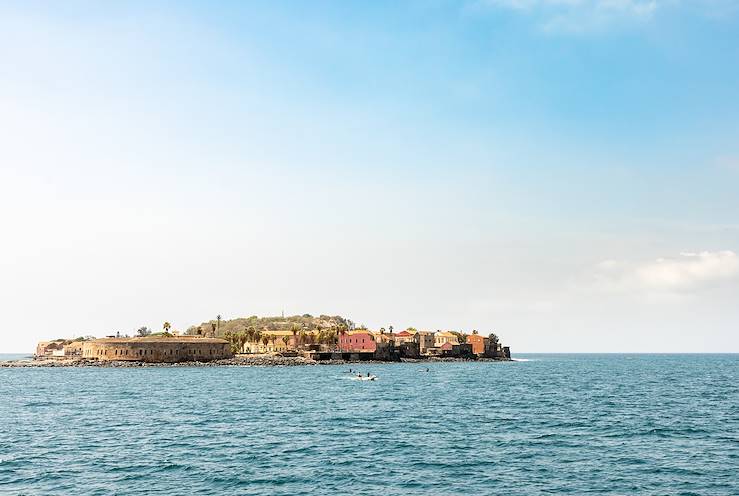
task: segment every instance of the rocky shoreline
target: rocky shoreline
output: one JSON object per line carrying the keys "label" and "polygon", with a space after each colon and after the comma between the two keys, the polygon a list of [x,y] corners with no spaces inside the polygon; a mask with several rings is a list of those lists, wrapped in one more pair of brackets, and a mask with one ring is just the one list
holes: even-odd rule
{"label": "rocky shoreline", "polygon": [[427,363],[450,362],[480,362],[511,361],[506,359],[479,358],[477,359],[455,358],[402,359],[398,362],[374,361],[324,360],[318,361],[300,356],[294,357],[286,357],[274,355],[250,355],[204,362],[190,361],[173,363],[132,361],[102,361],[79,358],[41,359],[42,360],[26,359],[0,362],[0,368],[15,368],[84,367],[123,368],[156,367],[275,367],[298,366],[337,365],[356,363]]}

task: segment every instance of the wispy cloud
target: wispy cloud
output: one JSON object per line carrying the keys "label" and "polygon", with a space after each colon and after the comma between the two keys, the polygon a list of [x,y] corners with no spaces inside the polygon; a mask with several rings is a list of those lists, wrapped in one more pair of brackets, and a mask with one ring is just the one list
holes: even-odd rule
{"label": "wispy cloud", "polygon": [[551,33],[558,33],[581,34],[601,31],[616,25],[623,25],[627,23],[638,23],[650,20],[662,4],[657,0],[482,0],[477,3],[477,7],[499,8],[511,10],[534,17],[542,30]]}
{"label": "wispy cloud", "polygon": [[716,158],[716,162],[719,167],[723,169],[732,171],[739,172],[739,156],[734,155],[734,156],[727,155]]}
{"label": "wispy cloud", "polygon": [[657,0],[483,0],[485,4],[520,10],[532,10],[536,8],[543,9],[557,10],[576,9],[597,9],[605,11],[618,12],[625,12],[634,15],[640,15],[651,14],[657,7]]}
{"label": "wispy cloud", "polygon": [[592,272],[591,276],[596,288],[611,291],[633,291],[651,293],[663,293],[682,294],[692,292],[730,280],[739,278],[739,257],[733,251],[722,251],[714,252],[704,251],[697,253],[681,253],[678,257],[664,258],[638,263],[624,261],[608,260],[599,263]]}

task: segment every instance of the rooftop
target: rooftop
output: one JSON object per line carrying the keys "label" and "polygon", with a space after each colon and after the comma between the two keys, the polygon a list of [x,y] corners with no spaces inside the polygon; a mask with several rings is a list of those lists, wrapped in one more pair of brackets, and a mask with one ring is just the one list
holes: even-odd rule
{"label": "rooftop", "polygon": [[100,339],[90,340],[94,342],[119,343],[158,343],[187,342],[210,343],[227,343],[226,340],[218,338],[208,338],[196,336],[174,336],[170,337],[162,336],[148,336],[146,337],[116,338],[98,338]]}

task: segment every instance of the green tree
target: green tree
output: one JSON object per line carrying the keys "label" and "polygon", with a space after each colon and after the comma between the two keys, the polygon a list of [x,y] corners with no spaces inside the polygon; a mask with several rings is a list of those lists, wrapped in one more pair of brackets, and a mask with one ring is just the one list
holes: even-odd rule
{"label": "green tree", "polygon": [[345,336],[347,332],[347,330],[345,326],[341,325],[337,327],[336,333],[338,337],[338,341],[340,345],[339,347],[341,352],[343,352],[343,346],[341,346],[341,337]]}
{"label": "green tree", "polygon": [[248,342],[248,335],[247,337],[246,331],[243,331],[238,334],[239,353],[243,353],[245,344]]}
{"label": "green tree", "polygon": [[237,345],[235,341],[236,339],[234,335],[231,331],[226,331],[223,336],[229,343],[231,351],[235,353],[237,350]]}

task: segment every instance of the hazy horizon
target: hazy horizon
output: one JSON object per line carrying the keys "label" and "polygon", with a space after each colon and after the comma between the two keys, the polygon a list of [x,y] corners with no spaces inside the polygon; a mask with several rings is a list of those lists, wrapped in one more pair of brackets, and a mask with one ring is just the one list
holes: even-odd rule
{"label": "hazy horizon", "polygon": [[130,333],[145,325],[158,330],[166,320],[180,331],[221,314],[226,319],[253,315],[338,314],[371,327],[494,331],[513,352],[739,352],[739,3],[730,0],[684,1],[413,0],[309,4],[251,3],[47,2],[0,3],[0,230],[1,353],[32,351],[39,340],[88,334]]}

